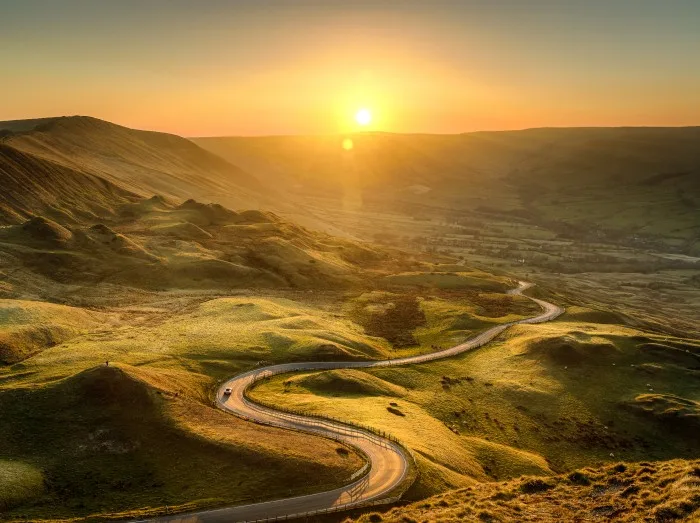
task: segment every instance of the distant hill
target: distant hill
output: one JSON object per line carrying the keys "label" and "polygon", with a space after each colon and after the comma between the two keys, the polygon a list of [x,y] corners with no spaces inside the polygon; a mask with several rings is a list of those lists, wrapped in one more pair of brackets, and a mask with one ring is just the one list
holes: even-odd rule
{"label": "distant hill", "polygon": [[[60,168],[64,174],[70,172],[99,178],[124,192],[144,197],[159,195],[181,201],[194,197],[205,202],[214,201],[233,207],[271,207],[271,191],[246,172],[215,155],[202,149],[190,141],[175,135],[130,129],[89,117],[75,116],[23,121],[0,122],[0,142],[7,157],[11,148],[23,155],[26,163],[33,162],[45,165],[49,162],[56,176]],[[61,191],[62,180],[55,176],[51,184],[43,186],[44,192]],[[15,167],[4,162],[0,164],[0,175],[10,178]]]}
{"label": "distant hill", "polygon": [[370,133],[350,135],[355,147],[349,152],[340,147],[344,136],[199,138],[192,141],[255,174],[263,181],[274,180],[277,185],[304,197],[310,195],[340,201],[352,193],[361,201],[398,209],[410,204],[442,209],[442,213],[477,212],[516,217],[559,231],[571,228],[589,233],[600,229],[626,235],[639,234],[663,237],[678,245],[688,244],[700,235],[700,127],[680,128],[550,128],[496,132],[481,132],[458,135],[425,135]]}

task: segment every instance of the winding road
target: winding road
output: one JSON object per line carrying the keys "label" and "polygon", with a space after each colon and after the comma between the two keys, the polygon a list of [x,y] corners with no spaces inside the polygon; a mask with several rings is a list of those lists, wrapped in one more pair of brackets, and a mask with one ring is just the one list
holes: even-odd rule
{"label": "winding road", "polygon": [[[358,471],[357,478],[348,478],[349,484],[334,490],[272,501],[159,518],[152,521],[165,522],[200,523],[226,523],[276,520],[342,510],[374,502],[378,503],[392,501],[386,497],[406,479],[412,459],[406,450],[396,443],[368,431],[355,428],[339,422],[325,421],[309,417],[280,412],[254,403],[246,398],[245,391],[257,380],[277,374],[298,371],[339,369],[344,368],[372,368],[423,363],[453,356],[486,344],[512,325],[541,323],[553,320],[564,312],[562,308],[542,300],[527,296],[544,310],[538,316],[495,326],[457,346],[437,352],[391,360],[342,362],[307,362],[280,364],[246,372],[230,379],[221,386],[217,394],[217,399],[219,407],[237,416],[259,423],[321,435],[347,444],[357,449],[367,457],[370,469]],[[523,282],[508,294],[521,294],[533,285]],[[231,395],[223,395],[226,388],[232,388]]]}

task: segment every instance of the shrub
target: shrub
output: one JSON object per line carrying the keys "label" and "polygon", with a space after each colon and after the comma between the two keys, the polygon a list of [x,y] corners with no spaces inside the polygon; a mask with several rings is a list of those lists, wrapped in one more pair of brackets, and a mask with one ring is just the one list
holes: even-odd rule
{"label": "shrub", "polygon": [[520,485],[520,489],[523,493],[530,494],[534,493],[543,492],[554,488],[554,485],[550,483],[538,478],[530,479],[525,481]]}
{"label": "shrub", "polygon": [[620,494],[621,497],[628,497],[637,493],[640,491],[640,487],[636,485],[630,485],[630,486],[624,489]]}
{"label": "shrub", "polygon": [[579,471],[573,471],[568,477],[569,481],[574,484],[584,486],[590,485],[591,482],[588,476]]}
{"label": "shrub", "polygon": [[393,407],[387,407],[387,411],[393,414],[398,416],[405,417],[405,414],[398,409]]}

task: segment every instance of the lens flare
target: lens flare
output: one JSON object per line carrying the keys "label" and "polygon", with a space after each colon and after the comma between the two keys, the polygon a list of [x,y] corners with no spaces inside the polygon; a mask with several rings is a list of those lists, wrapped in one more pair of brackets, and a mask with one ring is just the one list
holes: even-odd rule
{"label": "lens flare", "polygon": [[353,141],[349,138],[345,138],[342,142],[342,148],[347,151],[349,151],[353,149],[354,145]]}

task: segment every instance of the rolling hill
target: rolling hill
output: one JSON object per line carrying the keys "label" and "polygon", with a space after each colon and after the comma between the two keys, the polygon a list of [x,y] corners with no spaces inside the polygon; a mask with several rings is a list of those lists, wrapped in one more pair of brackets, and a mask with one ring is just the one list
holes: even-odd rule
{"label": "rolling hill", "polygon": [[[117,193],[123,198],[127,195],[146,197],[158,195],[178,201],[194,198],[208,202],[214,201],[232,207],[256,208],[262,206],[272,208],[272,190],[242,170],[184,138],[168,134],[130,129],[89,117],[76,116],[47,119],[0,123],[0,173],[4,179],[26,184],[20,177],[29,172],[44,182],[45,191],[50,186],[59,196],[62,191],[69,191],[65,186],[85,185],[85,176],[89,184],[100,183],[104,188],[96,193],[94,187],[84,187],[80,196],[73,191],[66,205],[70,211],[77,202],[79,209],[95,199],[104,201],[104,191]],[[10,208],[3,213],[7,222],[16,214],[26,216],[28,207],[4,202]],[[44,172],[51,173],[50,179]]]}
{"label": "rolling hill", "polygon": [[[210,408],[214,393],[226,377],[272,363],[402,357],[454,345],[490,327],[533,315],[537,308],[527,298],[506,293],[518,278],[539,282],[532,291],[568,308],[556,323],[518,326],[488,345],[448,360],[409,367],[300,373],[262,381],[250,394],[266,403],[361,422],[395,435],[414,455],[420,476],[404,497],[420,503],[362,516],[362,521],[528,520],[570,520],[617,515],[630,521],[645,511],[660,521],[684,518],[698,508],[697,483],[700,342],[696,339],[698,261],[690,255],[699,247],[700,129],[549,129],[447,136],[372,134],[353,135],[354,149],[344,152],[338,136],[197,139],[129,129],[85,116],[0,122],[0,418],[11,421],[0,425],[0,511],[15,519],[135,518],[313,492],[344,483],[361,466],[362,456],[324,439],[252,425]],[[399,231],[394,242],[368,244],[300,226],[294,214],[323,229],[333,225],[369,236]],[[629,238],[652,238],[656,244],[626,243]]]}
{"label": "rolling hill", "polygon": [[193,141],[268,181],[273,179],[301,198],[326,199],[325,207],[338,207],[338,203],[351,197],[369,209],[380,206],[414,215],[421,214],[443,219],[470,215],[481,218],[525,221],[559,233],[576,233],[598,238],[642,235],[659,239],[681,250],[695,252],[698,248],[695,239],[700,233],[700,127],[679,128],[572,128],[470,133],[459,135],[423,135],[372,133],[351,135],[354,147],[350,152],[341,149],[342,136],[197,138]]}

